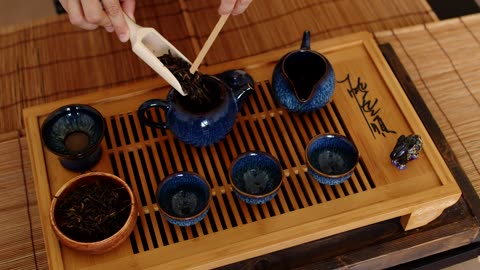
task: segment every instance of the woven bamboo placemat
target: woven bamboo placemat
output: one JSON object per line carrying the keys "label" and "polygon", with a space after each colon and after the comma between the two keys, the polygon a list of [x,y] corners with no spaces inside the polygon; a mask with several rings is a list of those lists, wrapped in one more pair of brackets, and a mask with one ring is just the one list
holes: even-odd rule
{"label": "woven bamboo placemat", "polygon": [[2,217],[0,223],[0,230],[2,233],[0,240],[0,269],[47,269],[48,265],[39,216],[33,180],[31,165],[29,157],[26,139],[16,132],[0,135],[0,212]]}
{"label": "woven bamboo placemat", "polygon": [[439,126],[460,163],[473,185],[477,193],[480,194],[480,81],[478,74],[480,59],[480,14],[435,23],[375,33],[379,43],[387,42],[392,45]]}

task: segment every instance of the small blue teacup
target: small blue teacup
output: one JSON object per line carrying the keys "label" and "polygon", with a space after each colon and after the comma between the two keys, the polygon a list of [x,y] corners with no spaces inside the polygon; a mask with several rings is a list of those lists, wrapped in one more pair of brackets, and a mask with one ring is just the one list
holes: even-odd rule
{"label": "small blue teacup", "polygon": [[63,167],[70,170],[80,172],[88,170],[96,164],[101,158],[101,149],[100,145],[105,133],[105,121],[102,115],[97,110],[90,106],[82,104],[70,104],[57,109],[50,114],[43,123],[41,129],[41,137],[44,145],[52,152],[58,156]]}
{"label": "small blue teacup", "polygon": [[252,152],[247,152],[237,157],[232,163],[230,171],[230,177],[232,189],[238,198],[249,204],[263,204],[274,198],[281,186],[283,177],[283,171],[278,160],[268,153],[257,151]]}
{"label": "small blue teacup", "polygon": [[197,174],[190,172],[177,172],[166,177],[160,184],[157,189],[156,198],[159,206],[160,212],[170,223],[180,226],[191,226],[202,220],[208,213],[212,196],[210,187],[207,181]]}
{"label": "small blue teacup", "polygon": [[355,145],[347,138],[342,135],[329,133],[316,136],[308,143],[306,150],[306,156],[308,171],[314,179],[323,184],[330,185],[334,185],[339,184],[347,180],[352,174],[359,159],[359,153]]}

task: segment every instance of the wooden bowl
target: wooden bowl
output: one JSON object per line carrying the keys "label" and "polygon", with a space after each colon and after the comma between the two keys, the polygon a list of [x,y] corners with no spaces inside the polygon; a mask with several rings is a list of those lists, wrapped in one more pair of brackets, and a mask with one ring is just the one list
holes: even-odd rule
{"label": "wooden bowl", "polygon": [[[100,172],[92,172],[77,176],[62,186],[57,192],[52,200],[50,210],[50,220],[51,226],[58,239],[65,246],[77,250],[92,254],[100,254],[105,253],[115,248],[125,241],[130,235],[136,224],[138,213],[136,200],[130,188],[123,180],[116,176],[111,174]],[[101,234],[86,240],[88,237],[79,238],[86,234],[77,234],[73,235],[71,231],[66,231],[64,223],[60,222],[62,213],[66,212],[63,202],[68,201],[64,199],[77,189],[77,198],[82,198],[91,197],[91,195],[85,196],[78,196],[78,190],[86,185],[92,186],[92,184],[98,185],[106,185],[113,188],[108,190],[115,190],[121,199],[122,203],[122,209],[117,211],[117,216],[121,222],[117,222],[119,227],[118,230],[110,232],[111,235],[101,239],[91,240],[104,235]],[[82,209],[77,209],[75,213],[84,213]],[[80,199],[77,205],[81,205],[84,199]],[[110,216],[104,219],[109,220]],[[74,226],[78,226],[77,222]],[[127,204],[130,200],[130,205]]]}

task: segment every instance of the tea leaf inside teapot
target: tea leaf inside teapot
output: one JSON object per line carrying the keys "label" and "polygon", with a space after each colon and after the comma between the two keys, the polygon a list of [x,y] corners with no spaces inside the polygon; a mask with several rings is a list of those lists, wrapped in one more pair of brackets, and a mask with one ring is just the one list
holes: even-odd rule
{"label": "tea leaf inside teapot", "polygon": [[216,107],[221,101],[216,89],[207,86],[203,78],[203,75],[197,71],[193,74],[189,73],[190,64],[182,59],[174,56],[173,56],[169,50],[168,54],[165,54],[157,58],[172,72],[172,73],[177,79],[181,85],[183,90],[188,95],[184,97],[181,97],[182,103],[189,107],[195,111],[204,111]]}

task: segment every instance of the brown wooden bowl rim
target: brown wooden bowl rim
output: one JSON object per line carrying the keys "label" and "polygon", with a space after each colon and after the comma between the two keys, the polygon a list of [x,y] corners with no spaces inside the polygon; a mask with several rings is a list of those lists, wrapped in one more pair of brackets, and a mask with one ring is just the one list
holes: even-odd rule
{"label": "brown wooden bowl rim", "polygon": [[[134,228],[135,227],[138,214],[137,206],[137,202],[132,190],[124,180],[112,174],[101,172],[90,172],[84,174],[78,175],[67,182],[57,191],[52,200],[49,213],[51,226],[58,239],[66,246],[79,250],[95,253],[104,253],[116,247],[126,239]],[[93,176],[100,176],[114,181],[124,187],[127,191],[132,202],[129,215],[125,223],[116,233],[109,237],[99,241],[93,242],[83,242],[71,239],[67,236],[57,227],[54,216],[55,207],[58,200],[62,195],[72,187],[76,186],[83,181]]]}

